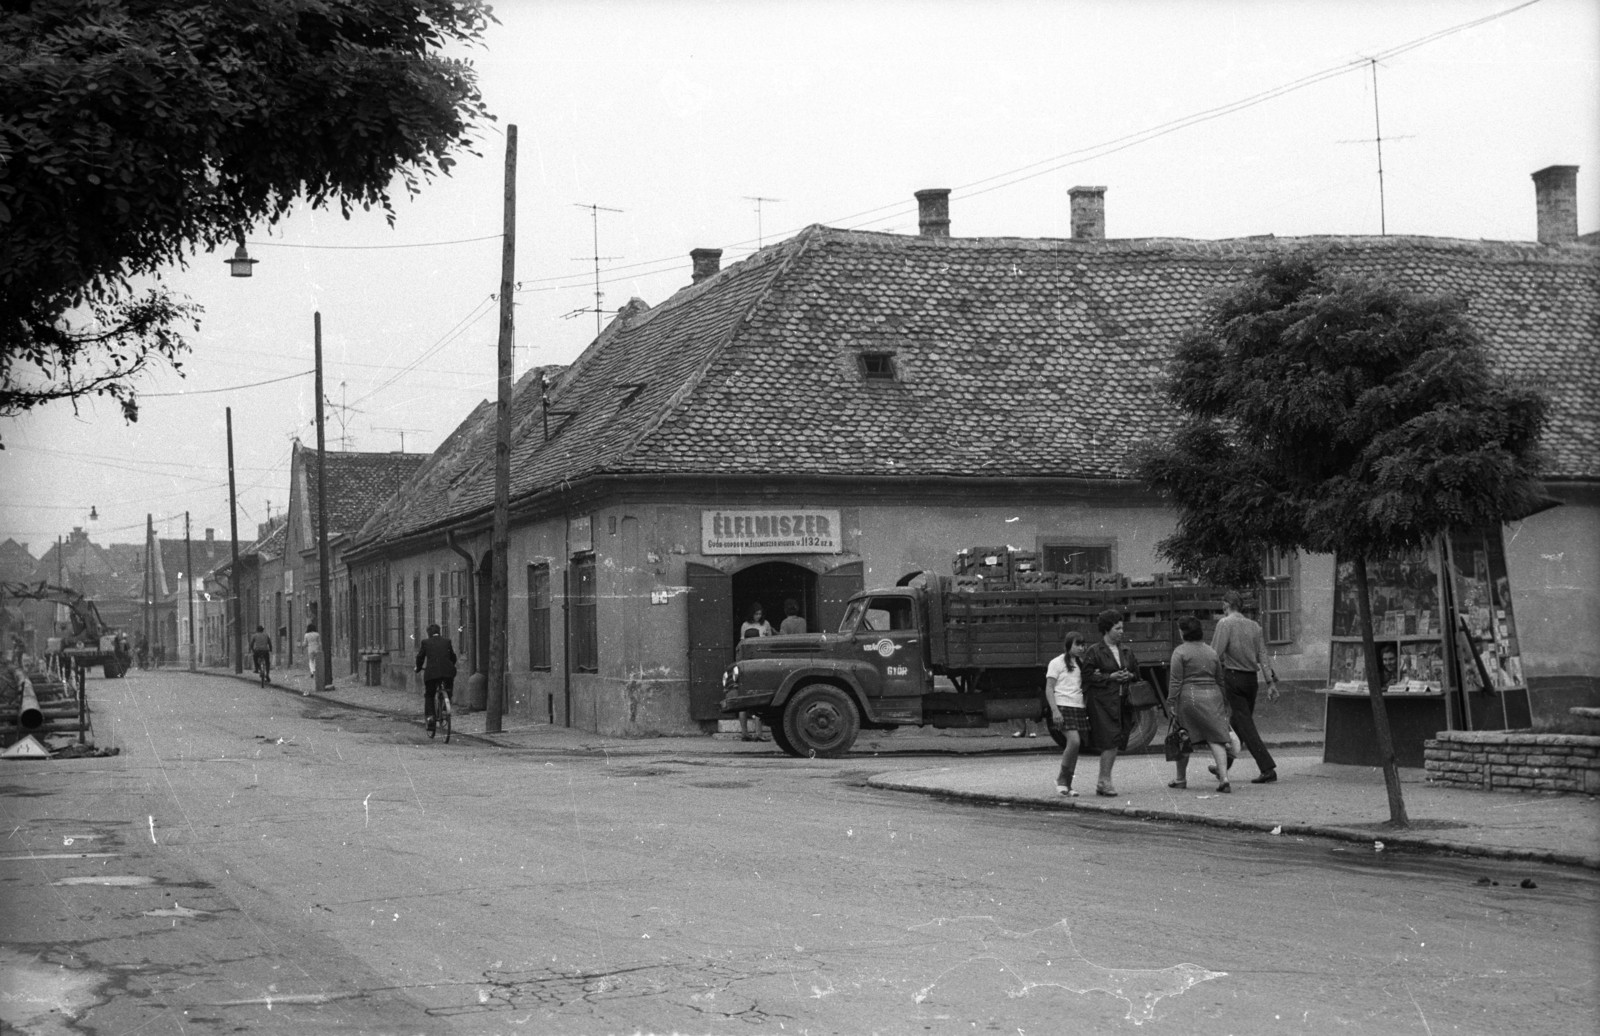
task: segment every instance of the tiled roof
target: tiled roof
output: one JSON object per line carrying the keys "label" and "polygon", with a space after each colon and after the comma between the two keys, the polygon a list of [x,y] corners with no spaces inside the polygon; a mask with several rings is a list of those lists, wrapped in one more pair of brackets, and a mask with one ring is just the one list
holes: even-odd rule
{"label": "tiled roof", "polygon": [[[332,538],[357,531],[379,506],[409,481],[431,456],[418,453],[391,453],[329,452],[325,454],[325,479],[328,489],[328,535]],[[315,450],[301,446],[299,451],[305,478],[310,519],[315,525],[319,498]]]}
{"label": "tiled roof", "polygon": [[[1235,286],[1250,268],[1275,250],[1315,247],[1335,273],[1361,274],[1423,292],[1447,292],[1464,298],[1501,371],[1544,388],[1553,402],[1546,443],[1550,478],[1600,478],[1600,249],[1413,237],[1107,241],[929,238],[813,227],[649,308],[626,309],[551,389],[552,409],[574,414],[547,444],[536,420],[537,391],[519,391],[512,461],[512,499],[595,474],[666,473],[804,475],[1130,478],[1134,443],[1174,424],[1160,381],[1175,343],[1200,318],[1205,301]],[[457,432],[455,453],[428,467],[434,485],[397,495],[357,536],[364,545],[485,513],[492,503],[491,453],[463,445],[481,442],[493,409],[484,405]],[[861,376],[861,352],[891,353],[898,379],[874,383]]]}
{"label": "tiled roof", "polygon": [[269,532],[247,547],[242,547],[240,551],[241,561],[248,557],[257,557],[263,560],[270,560],[280,557],[284,553],[287,536],[287,522],[281,519],[275,522]]}

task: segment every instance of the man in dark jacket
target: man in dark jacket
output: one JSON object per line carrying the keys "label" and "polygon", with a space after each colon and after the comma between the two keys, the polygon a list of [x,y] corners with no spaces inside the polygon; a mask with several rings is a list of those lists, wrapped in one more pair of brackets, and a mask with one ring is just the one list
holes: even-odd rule
{"label": "man in dark jacket", "polygon": [[434,735],[436,727],[435,693],[443,691],[453,703],[453,679],[456,673],[456,654],[449,639],[441,635],[439,624],[429,624],[427,637],[422,643],[416,656],[415,671],[423,674],[425,687],[425,717],[430,737]]}

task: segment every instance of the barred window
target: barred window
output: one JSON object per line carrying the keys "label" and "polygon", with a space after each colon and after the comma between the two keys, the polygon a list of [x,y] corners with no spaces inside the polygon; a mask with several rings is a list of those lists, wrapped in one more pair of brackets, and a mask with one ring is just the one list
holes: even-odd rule
{"label": "barred window", "polygon": [[550,621],[550,567],[548,563],[529,564],[527,571],[528,588],[528,608],[529,667],[535,670],[549,670],[551,666]]}
{"label": "barred window", "polygon": [[569,659],[573,670],[577,672],[598,672],[598,647],[596,573],[595,559],[593,553],[573,557],[570,570],[571,590],[571,642]]}
{"label": "barred window", "polygon": [[1273,645],[1290,643],[1294,640],[1292,626],[1295,596],[1294,564],[1296,555],[1269,549],[1263,565],[1263,592],[1261,612],[1261,622],[1266,642]]}

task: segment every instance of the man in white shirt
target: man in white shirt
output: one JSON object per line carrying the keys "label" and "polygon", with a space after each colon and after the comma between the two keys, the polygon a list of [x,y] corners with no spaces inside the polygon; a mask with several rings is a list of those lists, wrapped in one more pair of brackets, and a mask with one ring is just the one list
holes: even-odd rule
{"label": "man in white shirt", "polygon": [[[1264,637],[1260,625],[1241,612],[1242,598],[1237,592],[1228,592],[1224,597],[1224,614],[1217,624],[1211,646],[1222,661],[1225,695],[1232,712],[1231,721],[1233,728],[1256,762],[1260,773],[1250,783],[1263,784],[1276,782],[1275,761],[1260,736],[1252,717],[1259,688],[1258,674],[1266,661]],[[1268,699],[1275,700],[1278,692],[1275,684],[1268,684]]]}

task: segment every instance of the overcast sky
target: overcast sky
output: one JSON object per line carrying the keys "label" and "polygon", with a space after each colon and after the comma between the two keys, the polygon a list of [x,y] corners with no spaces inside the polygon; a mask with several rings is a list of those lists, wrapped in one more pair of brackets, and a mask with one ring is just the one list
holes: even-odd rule
{"label": "overcast sky", "polygon": [[688,282],[690,248],[722,247],[725,265],[752,251],[759,230],[768,244],[813,223],[916,233],[914,190],[951,187],[954,236],[1068,237],[1067,188],[1105,184],[1107,236],[1212,238],[1380,233],[1372,66],[1377,56],[1388,233],[1531,241],[1536,231],[1531,173],[1550,164],[1579,164],[1579,231],[1600,226],[1600,5],[1591,0],[1225,2],[1178,0],[1079,2],[506,2],[473,59],[496,123],[480,131],[476,157],[398,206],[394,229],[379,215],[301,211],[249,237],[255,277],[230,279],[222,253],[201,255],[166,279],[206,310],[182,377],[168,369],[143,379],[141,420],[125,426],[114,406],[57,404],[5,425],[0,467],[0,534],[25,542],[36,557],[74,526],[87,525],[96,542],[137,542],[148,512],[163,535],[181,536],[187,509],[197,537],[228,526],[224,407],[233,407],[242,540],[287,503],[290,439],[315,445],[312,378],[233,388],[311,370],[314,310],[323,317],[330,449],[398,450],[431,451],[479,400],[493,396],[505,124],[519,126],[517,368],[571,361],[594,336],[593,229],[588,203],[622,211],[599,213],[602,306],[613,311],[635,295],[654,305]]}

